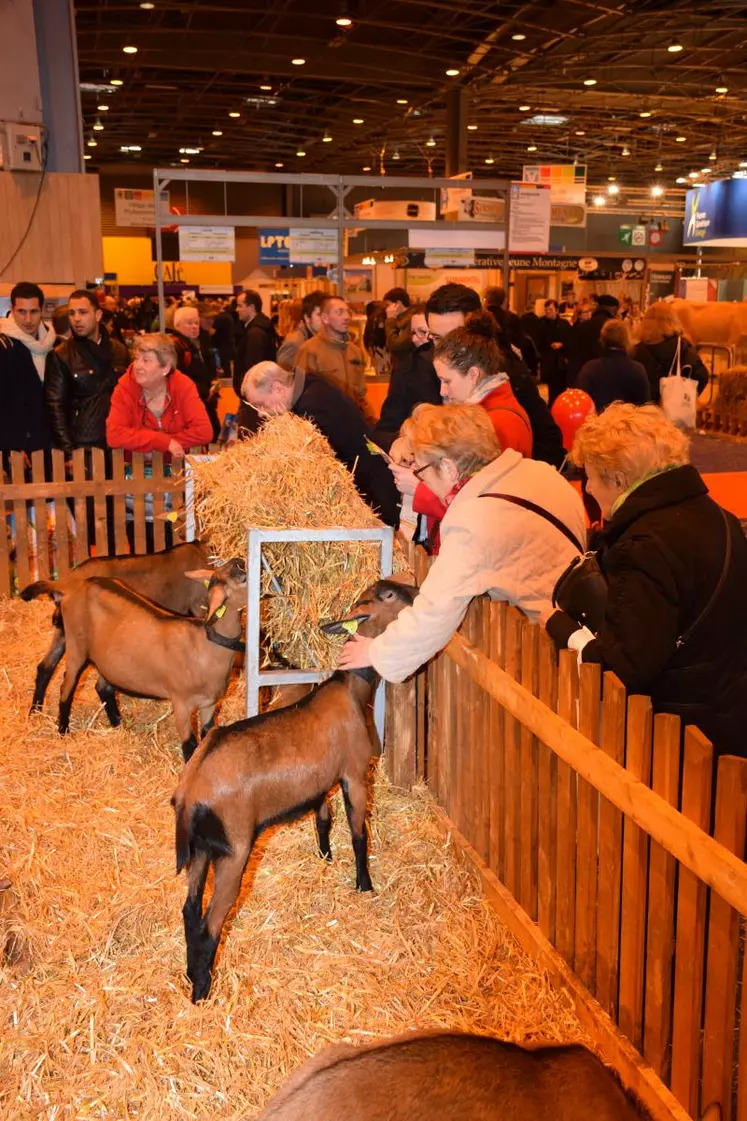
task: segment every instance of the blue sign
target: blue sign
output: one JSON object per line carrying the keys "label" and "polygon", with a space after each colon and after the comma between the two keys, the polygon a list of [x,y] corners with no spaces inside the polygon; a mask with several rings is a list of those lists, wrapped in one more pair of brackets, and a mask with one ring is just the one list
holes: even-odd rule
{"label": "blue sign", "polygon": [[289,228],[283,228],[273,229],[267,228],[259,230],[259,263],[263,265],[288,266],[290,262]]}
{"label": "blue sign", "polygon": [[683,245],[724,246],[734,246],[747,245],[747,178],[721,180],[705,183],[687,191],[683,238]]}

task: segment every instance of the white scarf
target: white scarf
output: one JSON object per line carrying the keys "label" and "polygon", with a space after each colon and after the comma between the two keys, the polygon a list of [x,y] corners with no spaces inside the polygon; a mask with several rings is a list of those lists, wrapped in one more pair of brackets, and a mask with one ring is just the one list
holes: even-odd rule
{"label": "white scarf", "polygon": [[509,380],[509,375],[505,372],[500,372],[497,374],[493,375],[479,383],[465,403],[478,404],[491,392]]}
{"label": "white scarf", "polygon": [[22,330],[11,315],[4,319],[0,319],[0,332],[22,343],[30,352],[40,380],[43,381],[47,356],[54,346],[56,337],[53,329],[42,321],[39,326],[39,337],[35,338]]}

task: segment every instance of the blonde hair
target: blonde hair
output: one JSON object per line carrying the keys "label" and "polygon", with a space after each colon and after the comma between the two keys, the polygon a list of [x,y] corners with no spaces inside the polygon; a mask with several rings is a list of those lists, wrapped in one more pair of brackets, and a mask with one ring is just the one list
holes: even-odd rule
{"label": "blonde hair", "polygon": [[266,360],[256,364],[247,371],[242,382],[242,395],[245,395],[245,388],[250,385],[259,392],[267,392],[275,382],[280,382],[286,386],[292,385],[295,377],[294,372],[285,370],[275,362]]}
{"label": "blonde hair", "polygon": [[401,432],[409,441],[413,451],[422,453],[431,463],[443,458],[450,458],[457,467],[460,477],[464,477],[474,473],[495,459],[502,451],[488,413],[481,405],[451,404],[440,406],[420,403],[414,410],[411,417],[403,424]]}
{"label": "blonde hair", "polygon": [[136,337],[134,345],[134,351],[148,351],[154,353],[159,363],[163,367],[168,366],[171,372],[175,369],[177,364],[176,350],[172,338],[164,333],[150,333]]}
{"label": "blonde hair", "polygon": [[636,332],[636,340],[650,345],[655,345],[673,336],[683,334],[682,325],[676,313],[669,303],[664,301],[657,301],[648,308],[640,320]]}
{"label": "blonde hair", "polygon": [[610,478],[616,474],[622,475],[629,487],[651,474],[668,467],[686,465],[689,461],[689,438],[669,420],[658,406],[648,405],[637,407],[631,404],[618,402],[611,404],[601,415],[589,417],[577,432],[571,452],[571,461],[578,466],[589,465],[605,477]]}

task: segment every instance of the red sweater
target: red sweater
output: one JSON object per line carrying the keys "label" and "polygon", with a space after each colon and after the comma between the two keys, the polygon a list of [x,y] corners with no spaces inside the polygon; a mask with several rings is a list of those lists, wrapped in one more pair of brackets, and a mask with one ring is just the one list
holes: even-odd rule
{"label": "red sweater", "polygon": [[165,408],[159,419],[148,408],[130,365],[115,387],[106,424],[107,442],[111,448],[122,448],[131,452],[167,452],[172,438],[178,441],[186,451],[196,446],[210,443],[213,436],[212,425],[194,384],[186,375],[174,370],[168,376],[168,389]]}

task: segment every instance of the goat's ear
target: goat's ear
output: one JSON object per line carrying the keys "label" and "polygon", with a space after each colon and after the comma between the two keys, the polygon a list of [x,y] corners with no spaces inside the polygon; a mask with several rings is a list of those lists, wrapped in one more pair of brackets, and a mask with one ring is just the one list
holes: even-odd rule
{"label": "goat's ear", "polygon": [[359,626],[370,618],[370,614],[360,614],[355,616],[320,625],[320,629],[324,634],[333,635],[353,634],[357,632]]}
{"label": "goat's ear", "polygon": [[408,605],[412,604],[419,591],[418,586],[407,584],[401,584],[392,580],[377,593],[377,598],[384,602],[390,603],[398,600]]}
{"label": "goat's ear", "polygon": [[185,571],[184,576],[197,582],[203,583],[207,588],[207,586],[214,575],[214,570],[210,569],[200,569],[194,570]]}

